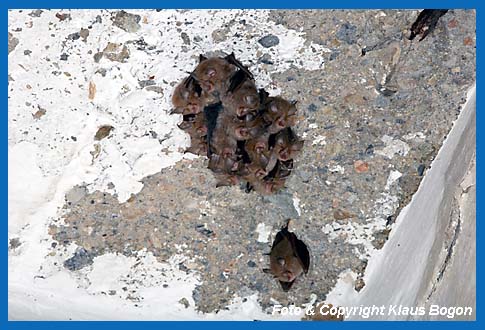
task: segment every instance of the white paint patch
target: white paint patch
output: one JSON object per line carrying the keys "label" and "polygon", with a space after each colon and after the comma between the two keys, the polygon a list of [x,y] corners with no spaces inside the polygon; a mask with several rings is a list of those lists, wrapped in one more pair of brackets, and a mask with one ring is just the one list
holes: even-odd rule
{"label": "white paint patch", "polygon": [[298,216],[301,216],[302,212],[301,208],[300,207],[300,199],[298,197],[297,193],[294,193],[293,196],[293,205],[298,214]]}
{"label": "white paint patch", "polygon": [[387,135],[384,135],[381,139],[386,145],[383,149],[377,150],[376,149],[376,154],[378,154],[390,159],[392,159],[395,155],[402,156],[406,156],[410,149],[409,145],[402,141],[398,139],[394,139],[394,138]]}
{"label": "white paint patch", "polygon": [[426,135],[424,133],[420,132],[415,132],[417,133],[410,133],[403,136],[403,139],[408,140],[424,140],[426,139]]}
{"label": "white paint patch", "polygon": [[258,235],[257,241],[261,243],[265,243],[269,242],[269,238],[272,228],[263,223],[259,223],[256,228],[256,232]]}
{"label": "white paint patch", "polygon": [[332,173],[337,173],[344,174],[345,172],[345,170],[343,166],[339,165],[333,165],[335,166],[330,166],[328,170]]}
{"label": "white paint patch", "polygon": [[388,192],[382,192],[374,204],[372,212],[374,217],[368,218],[365,222],[357,221],[349,221],[343,224],[335,221],[331,223],[327,224],[322,227],[322,232],[328,235],[329,240],[332,240],[336,238],[344,239],[347,243],[355,245],[363,245],[364,251],[360,255],[361,258],[366,259],[372,255],[376,249],[371,243],[374,239],[374,233],[375,233],[386,228],[386,225],[388,216],[393,215],[399,206],[399,201],[397,196],[392,195]]}
{"label": "white paint patch", "polygon": [[402,175],[402,173],[398,171],[394,170],[391,170],[386,183],[385,190],[388,191],[391,187]]}
{"label": "white paint patch", "polygon": [[[273,82],[272,75],[286,70],[292,66],[305,70],[323,69],[325,55],[330,49],[307,41],[302,32],[290,30],[269,20],[269,10],[209,10],[177,11],[131,10],[127,12],[142,16],[139,32],[128,33],[112,25],[112,10],[80,10],[62,11],[71,15],[71,19],[61,21],[55,16],[59,11],[44,10],[40,17],[30,17],[30,10],[19,11],[13,10],[9,12],[8,28],[20,42],[8,56],[9,80],[8,135],[9,169],[9,238],[19,237],[22,245],[9,255],[9,319],[112,319],[235,319],[272,318],[262,312],[254,296],[244,303],[235,299],[229,310],[212,315],[196,313],[190,296],[198,277],[191,276],[178,283],[176,269],[168,268],[153,261],[153,256],[143,255],[141,263],[128,273],[136,279],[139,302],[127,300],[122,296],[101,294],[106,290],[119,291],[118,281],[127,274],[126,263],[134,268],[133,259],[109,254],[95,259],[94,265],[77,272],[68,272],[61,266],[53,266],[54,257],[48,257],[51,238],[48,234],[49,223],[61,216],[65,195],[74,185],[85,184],[90,192],[100,190],[116,194],[121,203],[143,188],[141,179],[185,159],[197,157],[183,152],[189,141],[188,135],[176,127],[181,115],[169,115],[173,87],[196,65],[199,54],[214,51],[234,52],[244,64],[257,63],[255,53],[268,54],[275,65],[263,67],[259,64],[249,65],[258,85],[274,94],[281,92],[277,82]],[[109,42],[126,44],[131,56],[122,63],[103,58],[96,64],[93,55],[103,50]],[[236,34],[242,23],[232,25],[225,41],[215,43],[211,35],[215,30],[243,20],[247,21],[244,29],[250,34]],[[266,49],[254,41],[268,34],[279,36],[280,44]],[[160,269],[168,276],[168,288],[157,286],[142,273],[161,278]],[[110,125],[114,127],[109,136],[97,142],[93,138],[101,125]],[[92,25],[87,40],[71,40],[66,37]],[[141,87],[139,82],[151,79],[160,90],[160,94]],[[262,227],[261,240],[267,242],[271,229]],[[177,302],[181,298],[187,298],[192,306],[187,309]],[[185,45],[180,32],[187,33],[192,45]],[[41,107],[47,111],[38,119],[32,116]],[[89,98],[89,84],[96,86],[96,92]],[[201,212],[211,213],[210,205],[202,205]],[[66,250],[71,254],[77,247],[73,245]],[[60,60],[63,53],[68,54],[68,60]],[[193,23],[176,26],[176,21]],[[241,312],[241,305],[252,313]],[[30,56],[24,55],[24,50],[31,50]],[[45,279],[38,278],[40,268]],[[139,49],[138,44],[144,44],[146,49]],[[95,23],[98,15],[103,23]],[[107,188],[110,183],[114,184],[114,189]]]}
{"label": "white paint patch", "polygon": [[326,137],[321,135],[319,135],[313,140],[312,145],[326,145]]}
{"label": "white paint patch", "polygon": [[338,278],[337,283],[333,289],[328,293],[326,298],[326,302],[331,304],[335,306],[346,306],[349,297],[355,296],[358,293],[355,289],[355,282],[357,278],[357,274],[350,270],[346,270],[341,273]]}
{"label": "white paint patch", "polygon": [[308,126],[310,129],[314,129],[318,128],[318,124],[314,123],[310,123],[312,124],[308,124],[310,125]]}

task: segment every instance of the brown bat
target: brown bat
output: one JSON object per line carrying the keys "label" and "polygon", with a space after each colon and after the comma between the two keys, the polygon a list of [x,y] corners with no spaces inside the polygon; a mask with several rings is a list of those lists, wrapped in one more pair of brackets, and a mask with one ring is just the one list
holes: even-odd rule
{"label": "brown bat", "polygon": [[207,146],[206,137],[204,136],[199,138],[195,137],[191,137],[191,145],[186,149],[185,153],[189,152],[198,155],[202,156],[207,155]]}
{"label": "brown bat", "polygon": [[236,174],[240,170],[242,165],[240,160],[236,159],[238,158],[234,156],[212,154],[207,167],[217,174]]}
{"label": "brown bat", "polygon": [[177,126],[181,129],[185,131],[191,135],[191,137],[201,137],[207,135],[207,129],[205,117],[203,113],[200,113],[195,115],[184,115],[184,120]]}
{"label": "brown bat", "polygon": [[200,56],[200,63],[190,75],[201,85],[202,90],[217,97],[219,97],[225,93],[228,89],[231,76],[236,72],[237,68],[226,60],[226,59],[218,57],[207,58],[201,55]]}
{"label": "brown bat", "polygon": [[239,178],[237,175],[229,174],[215,174],[216,180],[217,178],[216,189],[217,187],[228,186],[237,185],[239,182]]}
{"label": "brown bat", "polygon": [[203,109],[208,100],[207,94],[201,89],[201,87],[193,77],[190,76],[186,78],[176,87],[172,96],[172,103],[174,107],[170,114],[174,114],[174,113],[186,115],[192,114],[196,114],[200,113]]}
{"label": "brown bat", "polygon": [[218,119],[218,127],[222,128],[227,136],[233,139],[240,141],[247,140],[255,137],[263,133],[264,127],[264,123],[261,117],[256,117],[254,120],[248,121],[244,119],[242,120],[227,113],[222,113]]}
{"label": "brown bat", "polygon": [[268,97],[265,106],[265,110],[263,113],[263,117],[269,124],[268,131],[272,134],[276,133],[289,126],[295,125],[296,121],[296,102],[289,102],[279,97]]}
{"label": "brown bat", "polygon": [[249,140],[245,144],[245,149],[251,161],[247,166],[249,174],[254,176],[258,179],[264,178],[274,166],[275,164],[268,166],[270,162],[272,153],[269,149],[268,141],[269,137],[269,132]]}
{"label": "brown bat", "polygon": [[[285,184],[287,177],[291,174],[293,167],[293,161],[291,158],[290,160],[283,162],[276,160],[272,170],[264,171],[268,174],[261,179],[261,175],[256,175],[263,172],[256,172],[253,174],[250,172],[245,178],[249,183],[249,190],[253,189],[258,192],[266,195],[274,193],[283,188]],[[251,169],[250,164],[247,168]]]}
{"label": "brown bat", "polygon": [[222,99],[223,102],[228,112],[234,115],[239,117],[243,117],[250,113],[253,113],[257,111],[260,105],[260,96],[257,90],[253,80],[247,79],[240,84],[238,88],[233,91],[229,90],[226,94]]}
{"label": "brown bat", "polygon": [[304,140],[298,140],[296,136],[290,127],[287,127],[279,132],[271,138],[274,138],[274,142],[270,141],[271,146],[272,144],[272,152],[276,157],[279,160],[284,162],[294,158],[300,153],[302,149],[304,144]]}
{"label": "brown bat", "polygon": [[212,133],[211,137],[211,141],[210,148],[211,146],[210,154],[214,153],[220,155],[224,155],[227,157],[231,157],[236,155],[237,149],[237,140],[233,137],[226,135],[226,129],[223,125],[225,121],[222,114],[218,119],[218,123]]}
{"label": "brown bat", "polygon": [[263,271],[267,273],[271,273],[280,283],[284,291],[289,291],[296,279],[304,273],[305,274],[308,272],[310,264],[310,256],[307,246],[293,233],[288,231],[288,222],[276,236],[269,254],[270,258],[270,269],[264,269]]}

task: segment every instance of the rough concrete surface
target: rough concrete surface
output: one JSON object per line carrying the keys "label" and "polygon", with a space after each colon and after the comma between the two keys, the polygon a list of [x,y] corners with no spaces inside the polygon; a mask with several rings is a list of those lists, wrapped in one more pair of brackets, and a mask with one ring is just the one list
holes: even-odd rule
{"label": "rough concrete surface", "polygon": [[[198,54],[214,51],[200,46],[197,40],[208,37],[217,46],[232,41],[235,51],[257,43],[259,48],[248,56],[244,52],[242,62],[256,72],[256,84],[267,84],[287,99],[296,100],[300,119],[295,131],[306,140],[302,154],[295,161],[295,168],[283,191],[271,196],[263,196],[235,187],[215,188],[215,179],[207,168],[207,159],[182,157],[175,163],[141,179],[142,187],[128,198],[119,198],[116,184],[106,175],[100,190],[77,181],[65,196],[65,204],[49,220],[46,239],[49,245],[44,263],[68,269],[83,287],[90,287],[85,277],[96,258],[112,252],[135,258],[141,250],[151,252],[160,263],[182,253],[185,257],[178,265],[179,270],[200,279],[190,298],[196,310],[206,313],[224,310],[235,297],[247,297],[257,292],[262,309],[268,312],[275,303],[300,305],[314,299],[324,301],[342,272],[349,270],[359,274],[353,286],[358,291],[366,286],[362,278],[369,258],[386,243],[391,227],[400,211],[410,200],[459,114],[468,90],[475,82],[475,10],[452,10],[442,17],[433,33],[421,42],[408,40],[409,30],[419,11],[414,10],[327,10],[293,11],[275,10],[267,13],[272,28],[260,36],[251,17],[261,15],[258,11],[245,12],[213,29],[209,37],[180,19],[191,12],[181,12],[156,27],[159,34],[180,39],[180,57],[191,55],[192,67]],[[162,12],[103,11],[95,20],[82,24],[78,19],[69,34],[53,37],[50,43],[62,41],[65,45],[54,62],[66,62],[61,70],[53,68],[49,79],[65,76],[70,59],[84,56],[92,67],[80,72],[85,98],[96,100],[96,87],[88,84],[93,78],[127,73],[113,73],[117,67],[134,63],[144,54],[163,57],[163,45],[150,46],[150,38],[130,38],[130,33],[141,34]],[[292,219],[290,227],[308,246],[311,256],[311,270],[285,294],[276,281],[262,271],[269,263],[268,254],[274,236],[287,219]],[[95,143],[95,130],[91,135],[90,161],[104,170],[111,166],[103,157],[114,140],[121,159],[129,133],[115,120],[137,126],[144,138],[164,149],[163,141],[171,138],[160,126],[156,126],[156,116],[143,126],[136,123],[144,112],[130,112],[131,116],[116,118],[116,108],[104,113],[114,129]],[[151,89],[150,99],[170,98],[177,76],[164,77],[162,68],[152,85],[149,71],[144,78],[136,71],[135,88]],[[279,28],[302,34],[304,42],[299,55],[284,61],[285,71],[277,70],[279,50],[288,40],[278,34]],[[9,26],[9,56],[29,56],[19,52],[38,46],[24,44],[18,24]],[[24,140],[35,144],[35,132],[21,135],[27,125],[12,122],[16,116],[9,117],[9,147]],[[114,291],[113,296],[129,300],[143,308],[142,282],[127,284],[128,294]],[[88,25],[110,30],[109,41],[87,51],[92,34],[83,31]],[[9,98],[20,88],[25,89],[26,77],[22,78],[23,86],[15,83],[19,76],[10,71],[23,69],[8,67],[14,81],[9,83]],[[312,53],[324,64],[320,67],[305,66]],[[53,109],[48,109],[35,123],[40,129]],[[30,23],[35,31],[37,17],[25,16],[27,29]],[[70,20],[59,14],[55,24],[69,24]],[[22,230],[8,234],[10,239],[22,238]],[[175,114],[165,125],[174,125],[178,118]],[[128,163],[136,173],[136,158]],[[85,48],[71,47],[70,43],[78,43]],[[166,102],[160,112],[169,112]],[[25,104],[25,112],[35,106]],[[105,111],[101,103],[95,111]],[[128,153],[134,145],[127,142]],[[270,76],[270,81],[257,80]],[[51,13],[45,10],[40,17]]]}

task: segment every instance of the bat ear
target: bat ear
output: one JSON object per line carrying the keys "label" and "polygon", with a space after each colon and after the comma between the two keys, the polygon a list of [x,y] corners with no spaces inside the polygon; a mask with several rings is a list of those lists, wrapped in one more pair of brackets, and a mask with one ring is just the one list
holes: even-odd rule
{"label": "bat ear", "polygon": [[267,268],[264,268],[262,271],[267,274],[271,274],[271,270]]}
{"label": "bat ear", "polygon": [[203,62],[203,61],[207,60],[207,57],[203,56],[205,55],[200,54],[199,57],[199,63]]}
{"label": "bat ear", "polygon": [[176,109],[172,109],[169,113],[170,114],[182,114],[183,112],[183,108],[174,108]]}
{"label": "bat ear", "polygon": [[292,102],[291,100],[291,105],[295,106],[298,102],[297,100],[293,100]]}
{"label": "bat ear", "polygon": [[185,130],[191,127],[192,125],[192,123],[187,121],[183,121],[183,122],[177,125],[180,129]]}
{"label": "bat ear", "polygon": [[208,69],[206,73],[208,75],[206,76],[213,77],[216,75],[216,70],[211,68],[212,69]]}

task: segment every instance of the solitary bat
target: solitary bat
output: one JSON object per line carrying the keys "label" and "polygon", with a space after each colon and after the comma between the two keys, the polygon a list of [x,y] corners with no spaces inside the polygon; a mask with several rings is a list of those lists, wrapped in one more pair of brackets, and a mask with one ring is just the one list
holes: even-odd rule
{"label": "solitary bat", "polygon": [[416,36],[420,35],[422,37],[418,40],[421,41],[430,33],[435,29],[437,24],[439,20],[443,15],[447,13],[447,9],[443,10],[431,9],[425,9],[421,11],[416,20],[412,25],[411,29],[411,33],[408,40],[413,40]]}
{"label": "solitary bat", "polygon": [[270,269],[263,269],[264,272],[272,274],[280,283],[284,291],[289,291],[297,278],[303,274],[308,272],[310,264],[310,254],[305,244],[293,233],[288,231],[288,222],[276,236],[269,254],[270,258]]}

